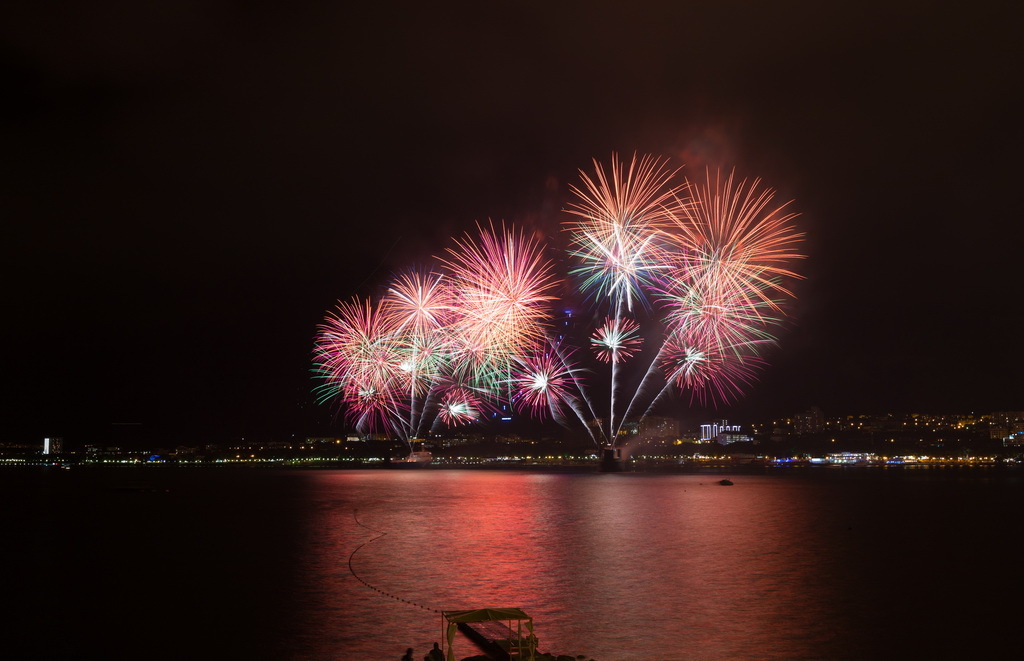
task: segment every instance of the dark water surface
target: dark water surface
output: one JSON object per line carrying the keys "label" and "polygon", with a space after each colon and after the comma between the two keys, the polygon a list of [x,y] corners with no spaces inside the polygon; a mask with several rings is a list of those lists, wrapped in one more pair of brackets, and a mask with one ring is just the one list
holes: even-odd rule
{"label": "dark water surface", "polygon": [[[1024,481],[1018,473],[986,470],[815,470],[732,476],[733,487],[716,484],[724,475],[571,474],[458,470],[386,471],[315,471],[122,468],[66,471],[0,470],[4,658],[205,659],[396,659],[411,645],[419,658],[441,637],[440,617],[431,610],[518,606],[534,617],[541,650],[611,661],[639,659],[793,659],[976,658],[1017,653],[1024,579],[1020,541]],[[475,652],[466,641],[456,641],[462,657]]]}

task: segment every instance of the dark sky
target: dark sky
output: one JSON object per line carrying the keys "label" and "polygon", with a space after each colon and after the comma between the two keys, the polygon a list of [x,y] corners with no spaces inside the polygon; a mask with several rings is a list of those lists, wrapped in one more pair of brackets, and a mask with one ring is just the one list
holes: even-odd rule
{"label": "dark sky", "polygon": [[3,292],[0,441],[32,441],[56,433],[73,442],[104,437],[114,423],[140,423],[148,436],[182,442],[339,431],[329,408],[312,405],[309,360],[316,325],[336,299],[374,292],[396,268],[427,261],[477,220],[504,219],[556,234],[568,187],[592,159],[636,152],[664,155],[688,171],[735,166],[741,175],[760,176],[800,210],[808,254],[793,320],[757,387],[721,414],[745,422],[820,406],[829,414],[884,412],[981,412],[1024,408],[1021,288],[1021,11],[1016,2],[976,2],[945,10],[932,2],[691,2],[385,3],[350,3],[98,2],[13,4],[0,11],[0,67],[6,99],[0,107],[0,273]]}

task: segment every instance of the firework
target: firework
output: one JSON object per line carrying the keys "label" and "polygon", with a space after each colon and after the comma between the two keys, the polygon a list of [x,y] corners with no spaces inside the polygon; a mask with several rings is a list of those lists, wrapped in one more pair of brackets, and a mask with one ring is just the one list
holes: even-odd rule
{"label": "firework", "polygon": [[[513,228],[489,223],[454,240],[435,270],[410,270],[397,275],[379,302],[357,299],[338,305],[318,328],[314,352],[318,399],[341,401],[351,422],[360,430],[380,429],[412,439],[439,425],[459,425],[478,419],[482,409],[506,402],[541,419],[548,416],[565,424],[570,409],[598,443],[614,445],[623,423],[647,412],[673,388],[689,392],[694,401],[726,402],[739,397],[763,365],[763,349],[775,343],[775,332],[785,320],[785,301],[792,296],[785,282],[799,276],[791,268],[802,240],[787,204],[773,205],[774,192],[759,184],[707,172],[702,182],[678,181],[663,159],[646,156],[623,162],[614,153],[607,168],[595,160],[593,174],[582,173],[564,227],[569,236],[570,275],[605,320],[588,334],[596,358],[608,364],[611,380],[607,427],[594,425],[597,416],[579,367],[570,360],[574,352],[549,339],[547,320],[557,281],[543,245]],[[635,390],[627,393],[622,363],[646,355],[651,359]]]}
{"label": "firework", "polygon": [[444,272],[410,270],[397,276],[377,305],[359,299],[339,304],[318,329],[314,352],[314,371],[321,380],[317,395],[322,402],[333,398],[343,403],[349,420],[361,431],[382,430],[411,440],[438,423],[453,425],[476,420],[485,400],[500,398],[516,357],[529,351],[543,340],[550,292],[555,283],[550,263],[543,258],[541,245],[511,228],[480,227],[476,241],[468,234],[449,249]]}
{"label": "firework", "polygon": [[491,224],[486,228],[479,226],[479,240],[475,242],[468,236],[456,241],[443,262],[451,272],[456,303],[462,315],[457,328],[453,329],[462,350],[460,378],[476,382],[501,381],[506,375],[513,360],[546,340],[547,305],[554,299],[551,292],[556,282],[551,263],[543,257],[542,246],[535,240],[502,225],[498,230]]}
{"label": "firework", "polygon": [[445,392],[440,404],[438,417],[439,421],[448,426],[456,426],[473,422],[479,417],[480,403],[478,398],[465,388],[455,387]]}
{"label": "firework", "polygon": [[751,384],[763,362],[757,352],[757,342],[731,346],[725,348],[695,333],[691,338],[681,332],[668,337],[659,358],[659,364],[666,376],[666,381],[674,384],[681,390],[690,392],[691,400],[706,404],[726,403],[739,397],[745,388]]}
{"label": "firework", "polygon": [[686,183],[691,198],[688,204],[679,205],[680,213],[673,218],[667,237],[686,257],[686,268],[690,279],[703,277],[715,279],[717,288],[728,290],[730,296],[742,298],[747,305],[754,305],[756,300],[778,310],[774,295],[793,296],[782,284],[782,279],[800,277],[786,266],[789,262],[804,257],[796,250],[804,235],[796,231],[791,222],[797,215],[786,210],[788,203],[773,208],[774,190],[760,188],[760,181],[756,179],[748,185],[746,179],[736,184],[733,172],[723,181],[719,173],[713,176],[707,171],[704,183]]}
{"label": "firework", "polygon": [[536,418],[543,419],[547,414],[556,419],[562,419],[562,409],[565,404],[571,405],[572,393],[575,388],[574,370],[567,356],[559,354],[557,347],[547,346],[518,359],[512,375],[513,386],[515,393],[514,400],[518,408],[531,412]]}
{"label": "firework", "polygon": [[[731,347],[743,347],[753,342],[773,340],[770,329],[781,322],[779,302],[772,300],[762,300],[760,294],[764,294],[764,282],[755,281],[742,288],[733,287],[727,277],[720,277],[716,269],[682,269],[676,278],[659,292],[669,336],[684,336],[688,345],[710,346],[717,352],[728,352]],[[750,292],[756,292],[760,296],[752,297]]]}
{"label": "firework", "polygon": [[596,329],[591,338],[591,343],[597,357],[604,362],[621,362],[631,357],[638,349],[643,339],[638,336],[639,324],[633,320],[623,318],[617,319],[607,318],[604,324]]}
{"label": "firework", "polygon": [[401,403],[393,397],[396,386],[406,381],[401,377],[402,344],[396,336],[390,309],[386,304],[376,307],[357,298],[349,302],[338,304],[336,311],[329,313],[317,331],[314,354],[314,368],[321,381],[318,391],[318,400],[323,401],[337,397],[347,403],[350,418],[360,427],[372,430],[393,427],[396,417],[402,417]]}
{"label": "firework", "polygon": [[661,160],[645,156],[639,160],[634,157],[627,168],[613,155],[609,174],[596,160],[594,178],[581,171],[583,188],[571,187],[579,200],[569,206],[568,212],[579,218],[564,224],[571,237],[570,254],[580,263],[570,273],[581,280],[581,290],[590,293],[596,301],[606,297],[614,310],[624,306],[631,311],[637,299],[645,301],[645,292],[666,270],[666,254],[659,240],[658,231],[672,222],[680,211],[682,187],[667,186],[673,175]]}
{"label": "firework", "polygon": [[[613,154],[609,175],[596,161],[594,178],[582,173],[583,187],[573,189],[579,200],[568,209],[576,218],[564,224],[571,235],[570,254],[578,264],[571,272],[579,279],[580,289],[608,313],[604,323],[593,331],[590,341],[599,359],[610,364],[611,384],[606,442],[614,445],[622,423],[644,410],[648,411],[673,385],[700,401],[723,402],[735,399],[753,380],[762,363],[761,349],[775,342],[773,331],[783,322],[783,300],[792,295],[782,282],[797,276],[787,265],[801,256],[797,250],[802,235],[790,224],[795,215],[782,206],[772,207],[774,192],[754,183],[707,174],[705,182],[673,184],[673,175],[662,161],[648,157],[633,159],[628,168]],[[664,316],[649,318],[663,337],[647,370],[620,413],[623,388],[619,364],[637,355],[640,342],[637,322],[622,315],[635,309],[635,301],[643,301],[645,309],[657,308]]]}
{"label": "firework", "polygon": [[389,316],[401,357],[399,367],[410,397],[410,426],[415,434],[424,399],[443,373],[451,348],[446,331],[454,323],[456,316],[447,282],[441,274],[410,271],[398,275],[389,288],[383,302]]}
{"label": "firework", "polygon": [[390,307],[390,314],[397,330],[407,332],[416,337],[429,336],[446,327],[452,322],[455,310],[447,282],[441,274],[411,271],[398,276],[389,288],[386,298]]}

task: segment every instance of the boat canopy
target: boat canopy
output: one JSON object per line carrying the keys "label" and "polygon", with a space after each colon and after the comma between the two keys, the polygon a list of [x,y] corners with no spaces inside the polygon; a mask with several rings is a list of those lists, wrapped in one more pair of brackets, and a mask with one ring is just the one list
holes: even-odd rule
{"label": "boat canopy", "polygon": [[528,621],[532,631],[532,618],[519,608],[486,608],[482,609],[457,611],[444,611],[443,614],[446,620],[450,623],[492,621]]}
{"label": "boat canopy", "polygon": [[[518,647],[527,641],[527,646],[520,649],[520,658],[533,660],[535,652],[535,643],[536,639],[533,634],[533,618],[518,608],[486,608],[472,610],[448,611],[442,611],[443,618],[447,621],[447,661],[455,661],[453,646],[455,634],[459,624],[464,624],[494,621],[507,623],[511,644],[514,639]],[[527,636],[523,636],[523,628],[526,628]],[[512,622],[516,622],[515,628],[512,627]]]}

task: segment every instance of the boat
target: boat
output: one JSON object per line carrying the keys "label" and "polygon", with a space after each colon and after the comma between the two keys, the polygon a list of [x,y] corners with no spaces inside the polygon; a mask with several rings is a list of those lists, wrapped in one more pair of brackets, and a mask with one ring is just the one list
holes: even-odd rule
{"label": "boat", "polygon": [[533,628],[533,618],[519,608],[485,608],[472,610],[442,611],[442,629],[445,633],[443,651],[448,661],[456,661],[454,643],[456,631],[460,632],[483,652],[486,659],[500,659],[520,661],[534,661],[538,658],[537,641]]}
{"label": "boat", "polygon": [[[509,661],[555,661],[559,659],[582,660],[591,658],[583,655],[572,656],[538,651],[539,642],[534,630],[533,618],[519,608],[484,608],[472,610],[441,611],[441,619],[443,636],[442,653],[447,661],[454,661],[458,658],[468,661],[502,660]],[[468,657],[456,656],[455,639],[457,632],[465,637],[484,654]]]}
{"label": "boat", "polygon": [[386,465],[393,468],[418,468],[425,467],[431,464],[433,458],[431,453],[423,449],[422,441],[410,441],[410,453],[404,457],[396,458],[386,458]]}

